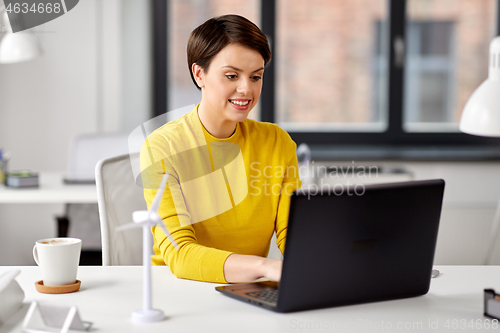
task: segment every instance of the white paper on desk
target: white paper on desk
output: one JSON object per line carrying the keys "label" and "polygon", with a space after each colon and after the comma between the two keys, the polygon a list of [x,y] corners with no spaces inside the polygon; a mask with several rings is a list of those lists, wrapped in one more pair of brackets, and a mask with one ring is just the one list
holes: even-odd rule
{"label": "white paper on desk", "polygon": [[15,279],[15,277],[21,272],[18,270],[12,270],[0,275],[0,326],[14,313],[21,307],[25,295],[23,289],[19,285]]}

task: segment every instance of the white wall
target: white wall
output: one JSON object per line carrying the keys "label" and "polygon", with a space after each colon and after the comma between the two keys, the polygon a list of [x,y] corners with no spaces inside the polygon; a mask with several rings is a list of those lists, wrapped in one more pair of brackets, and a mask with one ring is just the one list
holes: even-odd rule
{"label": "white wall", "polygon": [[150,110],[152,109],[152,78],[151,74],[152,60],[151,48],[152,46],[151,1],[123,0],[123,7],[121,21],[123,40],[121,48],[122,64],[121,73],[123,73],[122,78],[122,89],[125,93],[122,96],[123,106],[122,104],[121,129],[128,133],[149,119]]}
{"label": "white wall", "polygon": [[[84,0],[63,16],[33,29],[40,40],[45,54],[39,59],[18,64],[0,65],[0,147],[12,153],[10,169],[29,169],[37,171],[64,171],[67,166],[69,146],[73,137],[81,133],[129,131],[148,119],[151,104],[150,83],[150,36],[149,1],[115,0]],[[0,205],[0,265],[34,265],[30,250],[35,240],[56,235],[54,216],[64,214],[64,205],[33,205],[24,206],[18,205]]]}
{"label": "white wall", "polygon": [[69,142],[75,134],[95,131],[97,127],[96,102],[96,45],[95,38],[96,34],[95,5],[94,1],[83,1],[67,14],[40,27],[36,30],[43,47],[44,55],[36,60],[14,64],[0,65],[0,146],[13,154],[10,166],[14,169],[25,168],[37,170],[64,170],[66,166]]}

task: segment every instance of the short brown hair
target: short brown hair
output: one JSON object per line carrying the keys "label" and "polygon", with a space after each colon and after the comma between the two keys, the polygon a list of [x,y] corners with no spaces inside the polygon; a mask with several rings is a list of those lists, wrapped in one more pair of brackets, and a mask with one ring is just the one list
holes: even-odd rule
{"label": "short brown hair", "polygon": [[225,15],[210,19],[192,31],[187,44],[187,51],[188,65],[191,77],[197,88],[200,89],[195,80],[192,71],[192,65],[195,63],[200,66],[203,70],[207,70],[214,56],[229,44],[233,43],[242,45],[257,51],[263,56],[265,66],[271,59],[271,53],[268,41],[263,32],[253,23],[244,17],[237,15]]}

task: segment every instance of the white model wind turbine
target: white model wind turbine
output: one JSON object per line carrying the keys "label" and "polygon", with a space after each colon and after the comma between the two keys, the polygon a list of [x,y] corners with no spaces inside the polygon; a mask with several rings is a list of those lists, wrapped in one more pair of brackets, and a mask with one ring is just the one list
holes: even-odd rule
{"label": "white model wind turbine", "polygon": [[163,311],[152,308],[151,284],[151,253],[152,245],[150,228],[154,226],[160,226],[172,244],[178,249],[177,244],[165,226],[158,213],[159,206],[164,192],[169,174],[165,172],[158,190],[150,207],[149,211],[135,211],[133,214],[133,223],[126,224],[117,228],[120,231],[141,227],[143,228],[143,308],[132,313],[132,321],[141,323],[148,322],[154,322],[163,320],[164,316]]}

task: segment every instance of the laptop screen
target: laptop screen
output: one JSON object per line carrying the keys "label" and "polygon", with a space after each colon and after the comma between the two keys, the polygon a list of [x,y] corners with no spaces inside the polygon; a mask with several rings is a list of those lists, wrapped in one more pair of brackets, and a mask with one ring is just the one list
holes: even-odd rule
{"label": "laptop screen", "polygon": [[444,180],[432,180],[400,183],[369,185],[364,186],[362,191],[345,191],[341,194],[331,191],[315,192],[300,190],[292,195],[284,263],[278,303],[278,311],[288,311],[416,296],[424,294],[428,291],[439,225],[444,187]]}

